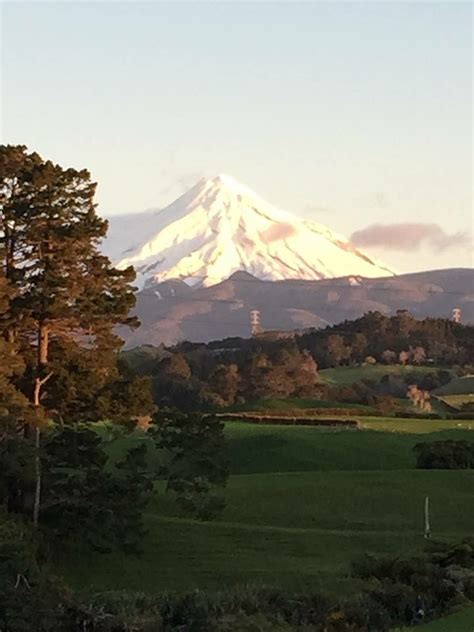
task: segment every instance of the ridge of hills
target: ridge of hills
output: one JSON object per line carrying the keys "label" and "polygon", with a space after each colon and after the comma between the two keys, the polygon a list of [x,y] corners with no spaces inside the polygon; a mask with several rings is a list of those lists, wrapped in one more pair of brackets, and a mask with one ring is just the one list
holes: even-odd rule
{"label": "ridge of hills", "polygon": [[120,333],[125,339],[127,348],[148,344],[174,344],[183,340],[202,342],[234,336],[248,337],[250,333],[250,310],[259,310],[263,330],[298,330],[323,327],[359,317],[369,311],[377,311],[389,315],[406,308],[416,318],[435,317],[450,318],[454,307],[461,308],[463,324],[474,323],[474,269],[455,268],[413,273],[381,278],[366,278],[359,276],[349,276],[333,279],[311,280],[291,279],[276,281],[261,280],[245,271],[237,271],[227,279],[209,287],[189,285],[181,280],[171,280],[151,285],[138,292],[135,312],[143,324],[135,331],[124,330]]}

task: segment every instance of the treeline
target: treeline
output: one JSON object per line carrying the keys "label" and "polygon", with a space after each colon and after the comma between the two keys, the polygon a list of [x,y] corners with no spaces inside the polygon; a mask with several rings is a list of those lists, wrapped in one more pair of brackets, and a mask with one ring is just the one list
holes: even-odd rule
{"label": "treeline", "polygon": [[286,398],[292,396],[304,397],[315,396],[324,389],[318,377],[317,365],[312,356],[305,350],[300,350],[292,340],[269,343],[237,339],[237,347],[216,349],[211,345],[187,343],[168,349],[162,348],[154,350],[139,348],[122,354],[122,361],[130,370],[141,376],[150,376],[154,401],[160,406],[175,406],[188,410],[218,408],[270,396]]}
{"label": "treeline", "polygon": [[400,310],[395,316],[386,316],[378,312],[370,312],[358,319],[341,323],[323,330],[313,330],[297,338],[299,347],[308,349],[317,360],[320,368],[333,367],[361,363],[367,360],[388,364],[424,364],[428,362],[447,367],[472,363],[474,356],[474,328],[445,319],[429,318],[418,320],[404,310]]}
{"label": "treeline", "polygon": [[[374,406],[384,412],[396,412],[397,406],[392,397],[405,397],[408,384],[419,382],[408,370],[403,378],[388,377],[379,384],[365,382],[338,388],[329,386],[319,378],[318,370],[331,367],[371,364],[433,365],[441,364],[445,367],[466,365],[474,356],[474,329],[442,319],[417,320],[405,312],[390,318],[374,311],[359,319],[321,330],[314,330],[299,336],[278,339],[262,336],[249,339],[231,338],[206,344],[185,342],[170,348],[142,347],[122,353],[122,361],[132,373],[151,378],[154,401],[159,405],[173,405],[185,409],[204,409],[225,407],[266,398],[308,397]],[[440,370],[424,377],[420,387],[430,390],[448,382],[452,376],[448,370]]]}

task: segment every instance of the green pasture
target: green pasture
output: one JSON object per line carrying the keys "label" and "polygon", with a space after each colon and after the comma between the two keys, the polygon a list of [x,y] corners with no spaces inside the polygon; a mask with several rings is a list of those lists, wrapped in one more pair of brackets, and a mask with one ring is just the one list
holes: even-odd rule
{"label": "green pasture", "polygon": [[437,399],[445,403],[449,406],[455,409],[461,409],[463,404],[474,403],[474,394],[455,394],[453,395],[446,395],[438,396]]}
{"label": "green pasture", "polygon": [[415,627],[404,628],[401,632],[407,632],[411,631],[422,632],[473,632],[474,628],[474,607],[469,607],[460,611],[432,622]]}
{"label": "green pasture", "polygon": [[[261,426],[232,422],[226,428],[232,474],[225,492],[227,506],[222,516],[214,522],[199,522],[183,517],[159,483],[145,518],[148,530],[142,556],[91,553],[76,546],[56,558],[55,569],[74,587],[84,592],[117,589],[152,592],[201,588],[219,588],[244,584],[269,585],[297,590],[335,590],[347,592],[357,589],[357,583],[349,577],[351,561],[367,552],[393,555],[411,552],[423,547],[423,499],[428,494],[431,500],[433,536],[445,540],[457,540],[474,532],[474,471],[424,471],[414,469],[413,446],[420,440],[446,438],[474,438],[466,421],[464,428],[457,428],[455,422],[430,422],[423,420],[376,420],[369,418],[363,423],[378,430],[334,430],[292,426]],[[134,433],[111,444],[116,456],[135,441],[151,441],[144,434]],[[149,457],[151,467],[156,467],[160,459],[150,444]]]}
{"label": "green pasture", "polygon": [[349,385],[364,379],[369,379],[378,382],[385,375],[417,375],[421,376],[431,373],[435,373],[439,367],[411,365],[391,365],[375,364],[377,365],[353,366],[324,369],[319,372],[321,378],[330,383],[337,385]]}

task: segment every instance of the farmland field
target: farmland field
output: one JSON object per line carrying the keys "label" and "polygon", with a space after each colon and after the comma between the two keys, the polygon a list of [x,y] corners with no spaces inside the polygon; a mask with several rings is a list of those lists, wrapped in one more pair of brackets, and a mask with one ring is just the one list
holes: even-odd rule
{"label": "farmland field", "polygon": [[378,382],[384,375],[416,375],[421,377],[424,375],[438,371],[438,367],[407,365],[388,365],[378,364],[375,365],[343,367],[324,369],[319,372],[321,378],[330,383],[340,385],[348,385],[363,379],[370,379]]}
{"label": "farmland field", "polygon": [[456,409],[460,409],[463,404],[474,403],[474,394],[454,394],[452,395],[446,395],[438,396],[437,400],[438,398],[442,402],[446,403],[449,406]]}
{"label": "farmland field", "polygon": [[[214,522],[201,522],[182,517],[159,483],[146,516],[148,531],[142,557],[87,552],[76,549],[55,562],[55,571],[63,573],[73,586],[85,592],[124,588],[148,592],[200,588],[214,588],[243,584],[263,584],[294,589],[353,590],[358,586],[348,576],[351,561],[367,552],[392,555],[411,552],[423,547],[423,499],[428,494],[431,500],[433,536],[444,540],[457,540],[474,532],[474,471],[431,471],[414,469],[413,446],[421,440],[447,438],[473,438],[474,421],[462,421],[463,427],[457,427],[456,422],[367,418],[363,425],[374,430],[333,430],[293,426],[261,426],[232,422],[226,428],[232,473],[225,493],[227,506],[222,516]],[[134,441],[149,441],[143,435],[136,433],[116,446],[117,451]],[[150,464],[160,457],[150,450]]]}
{"label": "farmland field", "polygon": [[407,632],[415,630],[418,632],[472,632],[474,629],[474,607],[470,607],[435,621],[416,627],[405,628],[400,632]]}

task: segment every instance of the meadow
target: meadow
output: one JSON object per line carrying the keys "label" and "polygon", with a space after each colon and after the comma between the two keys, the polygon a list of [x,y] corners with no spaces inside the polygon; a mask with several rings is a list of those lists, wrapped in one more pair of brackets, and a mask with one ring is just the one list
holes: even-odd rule
{"label": "meadow", "polygon": [[378,364],[374,365],[352,366],[344,367],[330,368],[319,371],[321,378],[328,383],[339,385],[349,385],[364,379],[368,379],[376,381],[380,381],[383,376],[388,375],[410,375],[422,378],[425,375],[434,373],[440,368],[433,366],[406,365],[396,364],[392,365]]}
{"label": "meadow", "polygon": [[[474,607],[470,607],[435,621],[416,627],[417,632],[472,632],[474,629]],[[408,628],[404,628],[401,632],[405,632],[414,631],[413,626]]]}
{"label": "meadow", "polygon": [[[367,418],[364,430],[333,430],[293,426],[261,426],[232,422],[226,428],[232,474],[225,492],[227,506],[221,518],[211,522],[200,522],[183,517],[159,483],[145,517],[148,529],[142,557],[93,553],[76,548],[55,562],[55,571],[62,574],[72,586],[85,593],[119,589],[150,592],[212,588],[245,584],[268,585],[295,590],[324,590],[348,593],[357,589],[357,583],[349,577],[351,561],[367,553],[395,555],[417,551],[423,547],[423,501],[427,494],[431,499],[433,537],[445,540],[458,540],[474,532],[474,471],[432,471],[415,469],[412,448],[419,440],[452,438],[471,439],[474,420],[456,428],[456,422]],[[143,434],[135,433],[114,443],[117,456],[130,442],[149,441]],[[150,466],[161,458],[150,449]]]}

